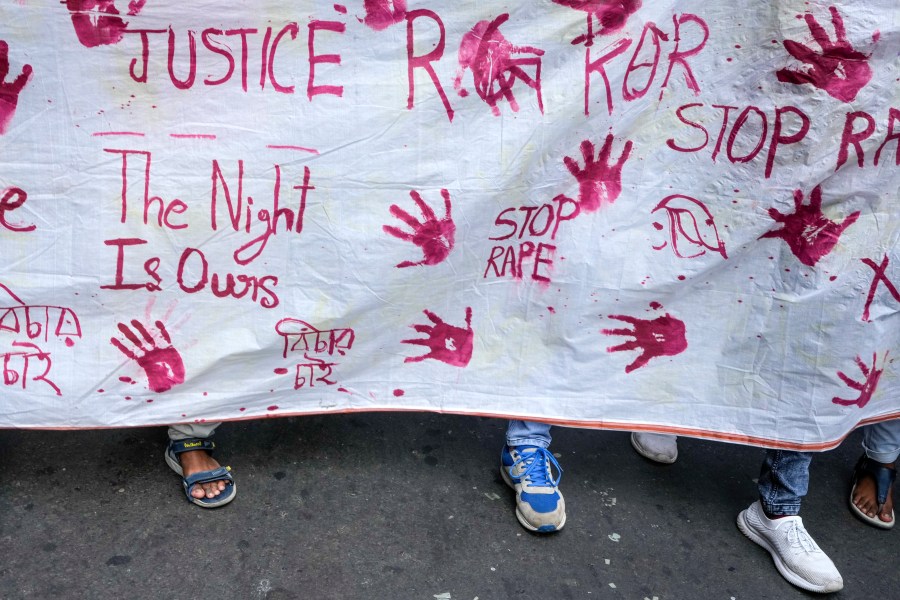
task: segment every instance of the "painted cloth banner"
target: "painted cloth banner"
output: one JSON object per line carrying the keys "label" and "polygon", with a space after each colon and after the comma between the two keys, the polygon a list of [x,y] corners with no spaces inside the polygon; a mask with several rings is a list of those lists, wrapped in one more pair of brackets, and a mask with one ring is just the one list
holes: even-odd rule
{"label": "painted cloth banner", "polygon": [[813,450],[831,447],[860,423],[900,417],[900,269],[898,199],[900,183],[900,10],[895,2],[536,0],[532,2],[324,1],[14,0],[0,7],[0,351],[3,357],[2,427],[113,427],[364,410],[420,410],[534,418],[587,427],[642,429]]}

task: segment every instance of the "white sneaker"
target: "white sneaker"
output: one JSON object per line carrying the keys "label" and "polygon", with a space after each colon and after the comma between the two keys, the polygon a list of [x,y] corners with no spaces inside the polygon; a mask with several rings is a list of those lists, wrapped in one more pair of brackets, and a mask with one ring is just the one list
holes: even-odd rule
{"label": "white sneaker", "polygon": [[653,461],[665,464],[671,464],[675,462],[678,456],[677,443],[677,436],[666,434],[643,433],[633,432],[631,435],[631,444],[638,453],[647,458]]}
{"label": "white sneaker", "polygon": [[836,592],[843,588],[843,581],[833,562],[818,546],[805,529],[799,516],[787,516],[776,519],[766,517],[758,500],[738,515],[737,525],[741,532],[751,540],[765,549],[772,555],[777,569],[789,582],[803,589],[815,592],[826,593]]}

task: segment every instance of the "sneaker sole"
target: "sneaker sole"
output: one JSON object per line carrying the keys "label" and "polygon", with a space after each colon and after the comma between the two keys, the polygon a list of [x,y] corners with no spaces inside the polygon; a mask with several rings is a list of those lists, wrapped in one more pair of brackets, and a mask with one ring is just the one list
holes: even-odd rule
{"label": "sneaker sole", "polygon": [[768,542],[763,537],[756,533],[752,527],[746,519],[747,508],[738,515],[736,523],[740,531],[749,539],[770,553],[771,556],[779,573],[790,583],[804,590],[820,593],[831,593],[841,590],[843,587],[842,583],[834,587],[837,584],[822,585],[818,586],[811,583],[789,569]]}
{"label": "sneaker sole", "polygon": [[[559,526],[547,525],[536,527],[528,522],[524,517],[520,511],[517,504],[515,514],[520,524],[529,531],[543,533],[552,533],[561,530],[565,524],[566,520],[566,515],[564,512]],[[501,477],[506,484],[508,486],[515,491],[515,485],[505,466],[501,461],[500,471]]]}

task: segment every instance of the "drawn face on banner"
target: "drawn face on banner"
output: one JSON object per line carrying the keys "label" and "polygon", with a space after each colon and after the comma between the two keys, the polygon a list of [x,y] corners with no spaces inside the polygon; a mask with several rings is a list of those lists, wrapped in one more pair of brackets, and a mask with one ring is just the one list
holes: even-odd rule
{"label": "drawn face on banner", "polygon": [[724,242],[720,238],[714,217],[704,203],[688,196],[678,194],[666,197],[650,212],[665,215],[666,219],[652,222],[653,227],[665,235],[663,243],[653,245],[654,250],[661,250],[668,246],[677,257],[690,259],[702,256],[711,251],[720,254],[724,259],[728,258]]}

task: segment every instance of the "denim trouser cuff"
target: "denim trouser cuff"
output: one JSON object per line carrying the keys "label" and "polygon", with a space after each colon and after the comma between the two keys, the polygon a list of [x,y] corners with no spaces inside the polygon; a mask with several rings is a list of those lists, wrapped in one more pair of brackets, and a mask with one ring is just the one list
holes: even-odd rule
{"label": "denim trouser cuff", "polygon": [[768,514],[780,516],[791,516],[799,514],[802,501],[808,490],[809,476],[809,468],[813,454],[787,450],[773,450],[766,451],[766,456],[761,469],[758,481],[758,488],[760,503]]}
{"label": "denim trouser cuff", "polygon": [[507,439],[507,445],[511,447],[522,446],[535,446],[540,447],[545,449],[549,447],[549,443],[545,440],[534,438],[517,438],[513,439]]}
{"label": "denim trouser cuff", "polygon": [[795,516],[799,514],[801,507],[801,503],[791,504],[769,504],[760,499],[761,504],[768,515],[777,516]]}
{"label": "denim trouser cuff", "polygon": [[875,462],[887,464],[895,462],[900,455],[900,448],[898,448],[881,452],[877,452],[873,451],[864,444],[863,445],[867,457]]}
{"label": "denim trouser cuff", "polygon": [[506,434],[506,439],[507,445],[512,447],[516,446],[529,445],[544,448],[548,448],[552,440],[550,433],[551,425],[541,422],[517,420],[509,420]]}
{"label": "denim trouser cuff", "polygon": [[900,455],[900,419],[863,426],[863,445],[866,454],[870,459],[880,463],[894,463]]}

